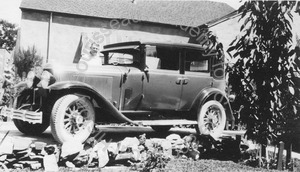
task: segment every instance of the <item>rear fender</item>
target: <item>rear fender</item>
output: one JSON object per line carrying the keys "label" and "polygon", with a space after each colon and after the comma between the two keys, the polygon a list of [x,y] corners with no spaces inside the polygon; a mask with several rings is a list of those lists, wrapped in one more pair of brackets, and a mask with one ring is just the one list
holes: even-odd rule
{"label": "rear fender", "polygon": [[61,94],[65,95],[66,94],[75,94],[73,93],[79,94],[83,96],[88,96],[95,100],[97,104],[101,107],[106,108],[104,109],[110,113],[114,118],[121,122],[127,122],[135,124],[135,122],[134,122],[128,118],[118,111],[116,107],[113,104],[100,94],[94,88],[87,84],[82,82],[74,81],[64,81],[60,82],[57,82],[53,84],[48,87],[49,91],[49,96],[61,95]]}
{"label": "rear fender", "polygon": [[229,121],[233,121],[234,119],[234,118],[231,106],[229,100],[224,93],[219,90],[215,88],[205,88],[199,93],[193,103],[193,106],[194,110],[198,110],[199,106],[200,107],[206,102],[210,100],[215,100],[221,103],[225,109],[226,115],[226,119]]}

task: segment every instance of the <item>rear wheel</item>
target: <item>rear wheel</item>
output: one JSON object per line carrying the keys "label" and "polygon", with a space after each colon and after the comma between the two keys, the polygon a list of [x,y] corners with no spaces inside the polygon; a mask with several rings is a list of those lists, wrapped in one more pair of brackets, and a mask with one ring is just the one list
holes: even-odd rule
{"label": "rear wheel", "polygon": [[169,131],[172,126],[151,126],[152,129],[157,132],[165,132]]}
{"label": "rear wheel", "polygon": [[95,112],[92,103],[87,98],[69,94],[62,97],[56,101],[52,110],[51,119],[51,128],[53,137],[59,142],[62,143],[68,141],[76,140],[82,142],[84,142],[89,136],[93,130],[94,125],[95,121]]}
{"label": "rear wheel", "polygon": [[213,136],[214,137],[218,137],[222,134],[225,127],[226,121],[226,115],[225,110],[221,103],[217,101],[213,100],[211,100],[204,103],[198,112],[198,125],[196,128],[197,132],[201,134],[208,134]]}
{"label": "rear wheel", "polygon": [[[35,124],[20,120],[16,119],[13,119],[13,121],[18,130],[23,133],[29,135],[38,135],[42,133],[49,127],[50,121],[50,113],[47,113],[47,111],[43,113],[43,117],[42,122],[41,124]],[[30,94],[26,94],[26,95],[21,96],[17,106],[16,108],[19,109],[32,111],[36,111],[39,110],[35,107],[31,105],[32,96]]]}

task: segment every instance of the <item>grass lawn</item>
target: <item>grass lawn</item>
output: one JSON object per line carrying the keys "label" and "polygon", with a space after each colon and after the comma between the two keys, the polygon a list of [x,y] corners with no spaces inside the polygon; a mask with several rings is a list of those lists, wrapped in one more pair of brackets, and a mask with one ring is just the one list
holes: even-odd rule
{"label": "grass lawn", "polygon": [[[200,160],[196,161],[186,160],[175,159],[175,160],[170,161],[167,165],[164,171],[188,172],[240,172],[281,172],[283,171],[275,170],[269,170],[261,168],[255,168],[230,161],[209,160]],[[296,163],[296,168],[294,168],[294,172],[299,172],[300,170],[300,162],[298,159]]]}
{"label": "grass lawn", "polygon": [[[183,159],[174,159],[169,162],[164,169],[157,169],[152,172],[287,172],[287,170],[283,171],[277,170],[269,170],[262,168],[255,168],[230,161],[208,160],[200,160],[196,161]],[[59,172],[70,172],[74,171],[79,172],[86,172],[84,171],[93,172],[99,171],[104,172],[123,172],[134,171],[127,167],[105,167],[104,169],[90,168],[91,169],[85,168],[80,168],[75,169],[67,168],[60,168]],[[293,172],[299,172],[300,170],[300,160],[296,160],[295,163]],[[18,170],[9,170],[12,172],[22,172],[27,171],[25,172],[34,171],[27,168],[26,169]],[[37,170],[33,170],[36,172],[44,172],[42,171],[44,170],[41,169]]]}

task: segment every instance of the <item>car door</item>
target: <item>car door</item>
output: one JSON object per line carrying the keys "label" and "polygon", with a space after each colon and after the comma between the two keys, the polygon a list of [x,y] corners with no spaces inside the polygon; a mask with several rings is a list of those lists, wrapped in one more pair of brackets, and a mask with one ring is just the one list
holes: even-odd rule
{"label": "car door", "polygon": [[140,56],[138,52],[136,51],[124,50],[121,52],[111,52],[107,55],[110,57],[108,64],[112,64],[121,71],[121,78],[119,84],[120,92],[117,88],[113,93],[120,94],[119,105],[117,101],[115,104],[119,106],[118,107],[119,110],[124,111],[139,110],[138,109],[143,97],[143,81],[144,75],[143,71],[140,70]]}
{"label": "car door", "polygon": [[178,71],[174,71],[157,69],[149,69],[148,73],[149,77],[149,80],[144,82],[144,94],[143,107],[144,109],[148,109],[155,110],[153,109],[176,110],[179,106],[180,102],[181,90],[182,87],[180,83],[181,76],[180,76]]}
{"label": "car door", "polygon": [[200,93],[202,89],[209,87],[211,87],[213,83],[213,79],[211,76],[210,72],[210,68],[211,58],[202,56],[201,52],[200,51],[192,50],[187,50],[185,56],[186,56],[184,62],[184,73],[182,76],[182,94],[179,109],[184,110],[189,110],[198,93]]}
{"label": "car door", "polygon": [[162,110],[177,110],[180,104],[181,90],[182,89],[181,80],[182,76],[179,73],[179,56],[178,51],[171,48],[163,47],[164,48],[155,47],[156,52],[151,54],[147,53],[146,56],[146,64],[148,68],[145,74],[144,86],[143,90],[144,94],[144,98],[142,104],[142,108],[146,110],[153,110],[157,109]]}
{"label": "car door", "polygon": [[144,74],[139,68],[133,67],[127,67],[126,69],[127,71],[123,74],[121,83],[122,85],[121,92],[120,105],[119,109],[124,110],[139,110],[141,102],[144,96],[143,95],[143,82]]}

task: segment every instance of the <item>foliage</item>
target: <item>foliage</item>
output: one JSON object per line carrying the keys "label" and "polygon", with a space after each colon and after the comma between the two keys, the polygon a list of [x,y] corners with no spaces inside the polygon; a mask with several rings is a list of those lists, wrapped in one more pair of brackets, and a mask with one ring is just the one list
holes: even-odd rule
{"label": "foliage", "polygon": [[276,135],[283,132],[287,119],[292,119],[299,118],[299,110],[296,105],[300,103],[299,98],[299,83],[294,82],[299,79],[299,63],[295,63],[293,55],[295,51],[292,47],[292,28],[290,23],[293,17],[290,12],[291,8],[295,5],[295,1],[256,1],[248,0],[238,9],[244,22],[240,29],[242,35],[236,38],[230,45],[228,51],[233,57],[238,58],[237,62],[232,66],[227,68],[227,72],[229,72],[229,83],[233,91],[237,96],[235,103],[245,106],[241,112],[241,121],[246,124],[247,128],[246,135],[249,139],[252,139],[263,145],[267,144],[269,140],[276,140]]}
{"label": "foliage", "polygon": [[35,46],[31,47],[27,47],[29,48],[27,50],[23,49],[21,50],[15,51],[14,56],[14,64],[17,70],[17,73],[19,77],[22,77],[22,73],[24,72],[27,74],[30,70],[33,67],[37,65],[41,65],[42,63],[42,59],[43,59],[39,54],[38,56],[37,51],[35,47]]}
{"label": "foliage", "polygon": [[14,47],[16,44],[17,34],[17,30],[16,25],[0,19],[0,47],[3,48],[7,49],[8,51],[12,51]]}

